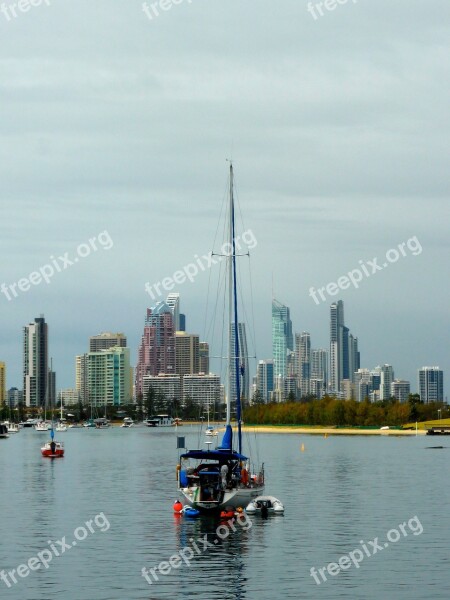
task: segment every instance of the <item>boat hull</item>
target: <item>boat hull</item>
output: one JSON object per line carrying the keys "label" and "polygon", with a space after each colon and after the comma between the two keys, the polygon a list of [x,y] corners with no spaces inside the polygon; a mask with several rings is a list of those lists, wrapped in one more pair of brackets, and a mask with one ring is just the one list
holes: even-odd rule
{"label": "boat hull", "polygon": [[207,502],[197,501],[198,488],[180,488],[179,490],[183,496],[185,503],[190,506],[197,509],[203,513],[211,513],[224,510],[225,508],[236,509],[240,507],[244,508],[255,498],[262,495],[264,491],[264,485],[249,488],[243,487],[225,491],[222,501],[218,502],[214,501]]}

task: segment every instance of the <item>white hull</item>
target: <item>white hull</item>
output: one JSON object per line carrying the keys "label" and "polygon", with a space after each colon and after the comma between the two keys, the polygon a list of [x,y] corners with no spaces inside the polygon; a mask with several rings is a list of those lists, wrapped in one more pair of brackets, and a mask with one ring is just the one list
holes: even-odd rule
{"label": "white hull", "polygon": [[200,493],[200,488],[196,487],[190,488],[180,488],[180,491],[183,495],[184,499],[187,504],[204,512],[208,511],[223,510],[228,507],[235,509],[239,507],[245,508],[253,499],[261,495],[264,491],[264,485],[250,487],[252,488],[245,487],[235,488],[231,490],[226,490],[222,502],[217,502],[213,501],[207,502],[203,502],[197,499]]}

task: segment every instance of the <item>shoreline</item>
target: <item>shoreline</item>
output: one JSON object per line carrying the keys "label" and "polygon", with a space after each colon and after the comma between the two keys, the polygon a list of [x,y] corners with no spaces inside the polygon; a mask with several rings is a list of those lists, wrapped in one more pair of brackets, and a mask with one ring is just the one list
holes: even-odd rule
{"label": "shoreline", "polygon": [[[294,434],[317,435],[379,435],[402,436],[415,436],[417,430],[404,430],[390,429],[388,430],[374,429],[339,428],[327,427],[320,428],[314,427],[281,426],[243,426],[242,430],[247,432],[268,433]],[[426,435],[426,430],[418,430],[417,435]]]}

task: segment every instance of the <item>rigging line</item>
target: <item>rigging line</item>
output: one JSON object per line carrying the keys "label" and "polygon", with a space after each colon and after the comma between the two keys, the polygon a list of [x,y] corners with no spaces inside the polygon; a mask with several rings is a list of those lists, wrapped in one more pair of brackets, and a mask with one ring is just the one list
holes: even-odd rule
{"label": "rigging line", "polygon": [[[226,206],[227,190],[227,185],[226,183],[224,192],[222,198],[221,206],[218,220],[217,221],[216,229],[213,240],[213,244],[212,248],[214,249],[217,239],[219,229],[222,219],[222,214],[224,211],[224,206]],[[209,270],[208,285],[206,298],[206,302],[204,322],[204,335],[206,335],[206,331],[208,315],[208,309],[210,293],[211,271],[211,267]]]}

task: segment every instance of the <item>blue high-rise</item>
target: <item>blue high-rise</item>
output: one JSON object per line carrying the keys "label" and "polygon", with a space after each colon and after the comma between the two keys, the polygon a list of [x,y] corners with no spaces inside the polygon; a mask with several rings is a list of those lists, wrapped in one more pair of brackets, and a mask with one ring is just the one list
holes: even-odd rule
{"label": "blue high-rise", "polygon": [[272,303],[272,338],[274,369],[274,375],[277,376],[281,375],[284,379],[287,375],[287,361],[288,351],[294,351],[293,343],[292,322],[290,318],[290,309],[273,298]]}

